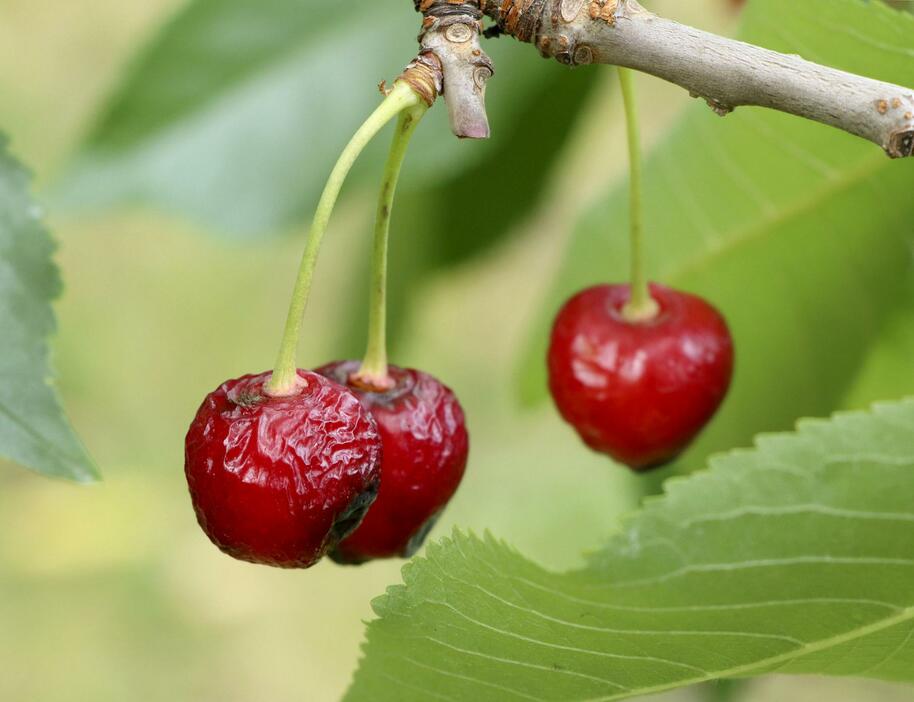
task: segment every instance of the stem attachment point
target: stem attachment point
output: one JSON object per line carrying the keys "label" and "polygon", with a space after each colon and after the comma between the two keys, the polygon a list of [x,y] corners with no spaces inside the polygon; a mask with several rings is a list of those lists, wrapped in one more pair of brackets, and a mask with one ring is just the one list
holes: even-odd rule
{"label": "stem attachment point", "polygon": [[386,393],[392,390],[396,387],[396,381],[389,375],[385,369],[384,375],[376,374],[369,374],[362,370],[355,372],[349,374],[347,381],[349,385],[364,391],[381,394]]}
{"label": "stem attachment point", "polygon": [[637,306],[632,298],[622,309],[622,317],[627,322],[635,324],[651,321],[659,315],[661,307],[651,296]]}

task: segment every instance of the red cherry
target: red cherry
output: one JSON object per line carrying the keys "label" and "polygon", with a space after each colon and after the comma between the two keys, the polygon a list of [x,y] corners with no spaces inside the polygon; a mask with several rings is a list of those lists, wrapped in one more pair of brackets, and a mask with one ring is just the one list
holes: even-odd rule
{"label": "red cherry", "polygon": [[656,317],[644,322],[628,322],[621,313],[630,296],[629,285],[604,285],[586,289],[572,298],[560,312],[554,324],[548,358],[550,391],[562,416],[574,427],[588,446],[636,469],[646,469],[663,464],[678,456],[713,416],[727,393],[733,371],[733,343],[725,320],[715,308],[698,297],[652,283],[650,293],[661,309]]}
{"label": "red cherry", "polygon": [[376,419],[382,441],[381,483],[378,496],[361,525],[330,554],[339,563],[360,563],[375,558],[409,557],[418,549],[460,484],[466,466],[469,444],[463,411],[453,392],[430,375],[416,370],[389,366],[389,375],[396,385],[387,392],[375,392],[361,388],[351,380],[361,364],[351,361],[328,364],[316,371],[342,384],[347,384]]}
{"label": "red cherry", "polygon": [[298,370],[302,383],[295,395],[273,398],[264,393],[264,384],[272,376],[269,372],[228,381],[206,397],[186,436],[185,471],[199,524],[215,545],[228,554],[241,560],[287,568],[309,568],[357,526],[375,497],[380,476],[381,443],[376,424],[355,395],[316,373]]}

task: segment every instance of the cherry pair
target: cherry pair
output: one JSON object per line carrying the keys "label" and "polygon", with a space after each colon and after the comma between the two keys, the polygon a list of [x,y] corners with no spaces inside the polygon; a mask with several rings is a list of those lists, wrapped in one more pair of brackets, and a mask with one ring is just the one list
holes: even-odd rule
{"label": "cherry pair", "polygon": [[[469,446],[463,412],[454,394],[434,378],[422,372],[388,365],[386,346],[386,291],[388,241],[394,195],[410,139],[430,104],[408,78],[409,67],[345,147],[328,180],[317,207],[297,277],[274,371],[227,381],[205,399],[188,432],[185,447],[185,471],[199,525],[219,548],[238,559],[281,567],[307,569],[326,555],[341,563],[361,563],[370,559],[413,555],[462,480]],[[397,123],[381,186],[375,228],[367,351],[363,361],[332,363],[313,372],[297,369],[295,360],[301,327],[321,243],[344,181],[356,158],[383,126],[396,117]]]}
{"label": "cherry pair", "polygon": [[452,391],[424,372],[390,367],[391,389],[378,393],[358,386],[355,362],[330,363],[314,372],[299,370],[294,393],[274,397],[268,391],[269,372],[228,381],[206,397],[186,437],[185,470],[199,526],[221,550],[241,560],[287,568],[308,568],[327,555],[339,563],[360,563],[370,559],[410,555],[418,548],[459,485],[466,465],[468,441],[463,412]]}

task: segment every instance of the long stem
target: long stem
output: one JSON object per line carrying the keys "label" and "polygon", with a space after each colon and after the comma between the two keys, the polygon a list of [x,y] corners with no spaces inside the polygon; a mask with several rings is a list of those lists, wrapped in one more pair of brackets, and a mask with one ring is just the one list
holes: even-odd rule
{"label": "long stem", "polygon": [[356,159],[367,145],[388,122],[405,109],[413,107],[422,101],[406,82],[397,82],[385,99],[357,131],[345,148],[330,175],[318,204],[311,227],[293,292],[283,337],[272,376],[265,388],[266,393],[273,396],[293,395],[300,385],[295,360],[304,312],[306,308],[320,246],[342,186]]}
{"label": "long stem", "polygon": [[389,236],[392,211],[397,186],[409,143],[415,130],[428,108],[425,103],[421,102],[414,107],[404,110],[400,115],[384,172],[377,210],[374,238],[367,349],[360,369],[353,378],[354,382],[374,391],[385,391],[391,388],[392,382],[388,374],[388,365],[386,335],[387,277]]}
{"label": "long stem", "polygon": [[655,317],[659,311],[659,305],[651,298],[644,262],[644,235],[641,143],[637,104],[634,87],[633,72],[629,69],[618,67],[626,118],[630,171],[630,226],[631,248],[631,294],[630,299],[623,312],[624,317],[631,322],[645,321]]}

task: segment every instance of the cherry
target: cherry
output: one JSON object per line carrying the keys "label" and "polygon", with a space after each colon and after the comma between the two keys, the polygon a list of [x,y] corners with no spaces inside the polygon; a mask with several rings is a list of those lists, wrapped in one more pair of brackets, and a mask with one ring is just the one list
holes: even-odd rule
{"label": "cherry", "polygon": [[272,377],[270,372],[227,381],[206,397],[188,431],[185,446],[185,471],[198,522],[210,539],[224,552],[240,560],[286,568],[306,568],[315,564],[325,553],[355,529],[376,496],[380,474],[381,440],[374,420],[353,393],[315,373],[299,370],[297,390],[289,396],[273,397],[264,393],[264,384]]}
{"label": "cherry", "polygon": [[603,285],[586,289],[570,299],[558,315],[553,328],[548,358],[550,390],[561,415],[573,426],[588,446],[638,470],[659,466],[678,456],[713,416],[727,393],[733,370],[733,343],[725,320],[717,310],[701,298],[653,283],[649,290],[660,311],[653,318],[638,322],[627,321],[623,310],[630,297],[629,285]]}
{"label": "cherry", "polygon": [[347,361],[328,364],[316,371],[341,384],[347,385],[360,399],[376,420],[382,440],[381,482],[378,496],[361,525],[329,555],[339,563],[359,564],[370,559],[411,556],[418,549],[460,484],[466,466],[469,444],[463,411],[453,392],[433,377],[420,371],[388,366],[389,389],[372,390],[358,376],[359,362]]}

